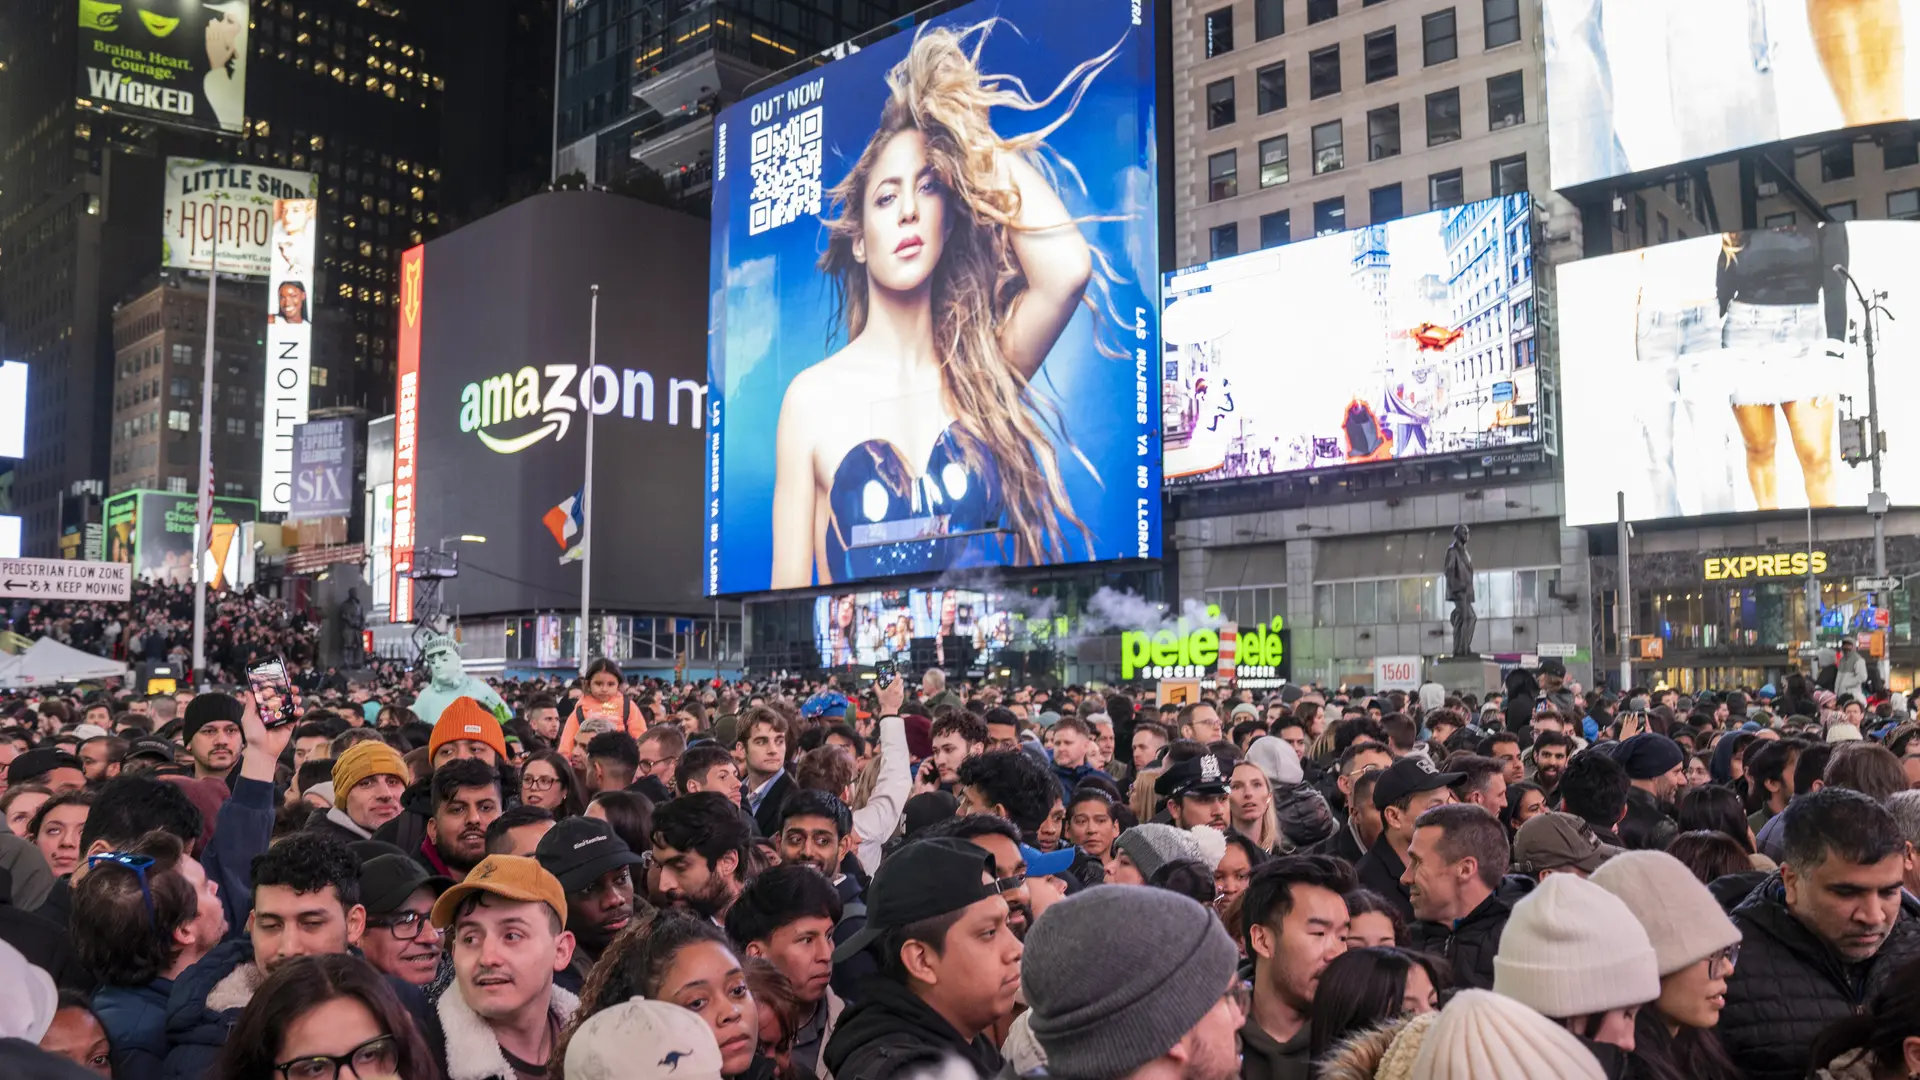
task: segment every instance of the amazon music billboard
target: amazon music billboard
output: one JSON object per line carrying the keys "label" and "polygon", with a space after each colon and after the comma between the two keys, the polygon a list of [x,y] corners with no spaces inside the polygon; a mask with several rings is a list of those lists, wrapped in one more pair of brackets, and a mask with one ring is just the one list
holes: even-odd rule
{"label": "amazon music billboard", "polygon": [[1164,476],[1169,484],[1224,481],[1442,454],[1500,454],[1535,443],[1540,436],[1530,199],[1519,193],[1215,261],[1168,274],[1163,288],[1161,426]]}
{"label": "amazon music billboard", "polygon": [[[393,566],[404,572],[411,548],[436,548],[442,538],[483,535],[485,543],[460,543],[460,576],[446,586],[445,600],[467,614],[578,607],[582,567],[566,557],[580,540],[564,513],[583,487],[588,409],[594,414],[593,599],[597,606],[630,611],[712,610],[700,601],[700,491],[706,360],[706,223],[620,196],[591,192],[555,192],[534,196],[405,254],[403,258],[395,444]],[[591,288],[600,286],[596,363],[588,365]],[[405,621],[412,608],[410,582],[395,581],[395,620]]]}

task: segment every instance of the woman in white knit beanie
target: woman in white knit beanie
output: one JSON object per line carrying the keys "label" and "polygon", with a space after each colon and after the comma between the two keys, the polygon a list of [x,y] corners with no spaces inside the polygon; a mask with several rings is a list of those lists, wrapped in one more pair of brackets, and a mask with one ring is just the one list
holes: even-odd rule
{"label": "woman in white knit beanie", "polygon": [[1494,992],[1515,999],[1557,1022],[1589,1044],[1607,1044],[1629,1053],[1633,1050],[1637,1009],[1660,996],[1656,954],[1643,927],[1620,899],[1595,884],[1571,874],[1552,874],[1513,908],[1494,960]]}
{"label": "woman in white knit beanie", "polygon": [[1724,1006],[1727,980],[1733,971],[1742,935],[1707,889],[1680,860],[1665,852],[1634,851],[1615,856],[1592,875],[1591,882],[1618,897],[1643,925],[1656,954],[1660,979],[1660,997],[1638,1017],[1636,1056],[1653,1064],[1659,1074],[1684,1076],[1690,1080],[1737,1080],[1741,1076],[1713,1032]]}
{"label": "woman in white knit beanie", "polygon": [[1423,1034],[1410,1074],[1410,1080],[1600,1080],[1607,1075],[1593,1054],[1575,1036],[1519,1002],[1495,992],[1464,990],[1455,995]]}

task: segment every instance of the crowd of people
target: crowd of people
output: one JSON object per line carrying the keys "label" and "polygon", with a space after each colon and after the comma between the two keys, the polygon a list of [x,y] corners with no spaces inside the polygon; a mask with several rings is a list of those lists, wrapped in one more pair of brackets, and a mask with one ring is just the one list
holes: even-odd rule
{"label": "crowd of people", "polygon": [[[752,1080],[1045,1077],[1067,1080],[1433,1080],[1631,1077],[1658,1080],[1883,1080],[1920,1074],[1920,742],[1903,700],[1864,686],[1838,696],[1796,676],[1766,693],[1584,692],[1554,660],[1513,674],[1500,694],[1242,689],[1177,707],[1143,689],[964,686],[931,669],[916,680],[665,684],[597,659],[577,681],[495,681],[506,712],[457,697],[428,725],[411,711],[415,676],[389,671],[356,685],[303,665],[290,713],[271,687],[155,695],[39,691],[0,701],[0,1076],[137,1080],[598,1080],[617,1077]],[[262,602],[222,611],[236,642],[283,650],[297,625]]]}

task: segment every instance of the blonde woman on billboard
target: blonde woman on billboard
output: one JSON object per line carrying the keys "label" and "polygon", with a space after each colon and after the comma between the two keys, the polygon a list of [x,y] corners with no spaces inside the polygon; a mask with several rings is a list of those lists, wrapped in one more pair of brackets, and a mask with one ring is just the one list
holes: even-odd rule
{"label": "blonde woman on billboard", "polygon": [[1807,506],[1832,507],[1836,499],[1833,466],[1836,411],[1847,327],[1846,280],[1833,268],[1849,264],[1849,247],[1844,223],[1832,223],[1813,230],[1786,229],[1724,234],[1716,278],[1723,347],[1729,358],[1730,402],[1745,449],[1749,482],[1758,510],[1780,508],[1777,477],[1778,419],[1783,417],[1803,476]]}
{"label": "blonde woman on billboard", "polygon": [[274,248],[274,278],[309,281],[313,279],[313,261],[317,238],[307,235],[314,227],[317,214],[317,201],[310,199],[281,199],[275,203],[275,225],[272,231],[272,241]]}
{"label": "blonde woman on billboard", "polygon": [[[1088,535],[1067,496],[1059,462],[1061,450],[1079,456],[1054,415],[1034,394],[1030,384],[1081,304],[1108,279],[1055,186],[1044,140],[1070,118],[1090,84],[1116,56],[1119,46],[1079,64],[1046,99],[1031,99],[1016,78],[982,73],[976,63],[991,20],[970,27],[921,31],[907,56],[890,70],[879,127],[846,177],[829,192],[840,216],[827,222],[828,246],[818,265],[833,284],[848,344],[795,377],[783,398],[777,437],[771,584],[776,589],[933,569],[989,564],[1040,565],[1064,558],[1066,528]],[[1063,113],[1036,132],[1005,138],[989,126],[990,109],[1033,111],[1066,97]]]}

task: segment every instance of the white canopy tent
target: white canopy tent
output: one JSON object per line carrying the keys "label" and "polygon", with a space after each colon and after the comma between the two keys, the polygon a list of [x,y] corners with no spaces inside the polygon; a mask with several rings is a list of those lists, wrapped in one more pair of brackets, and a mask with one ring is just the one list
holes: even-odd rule
{"label": "white canopy tent", "polygon": [[45,637],[38,639],[25,651],[17,655],[0,657],[0,688],[12,688],[73,683],[128,676],[130,670],[126,664],[97,656]]}

